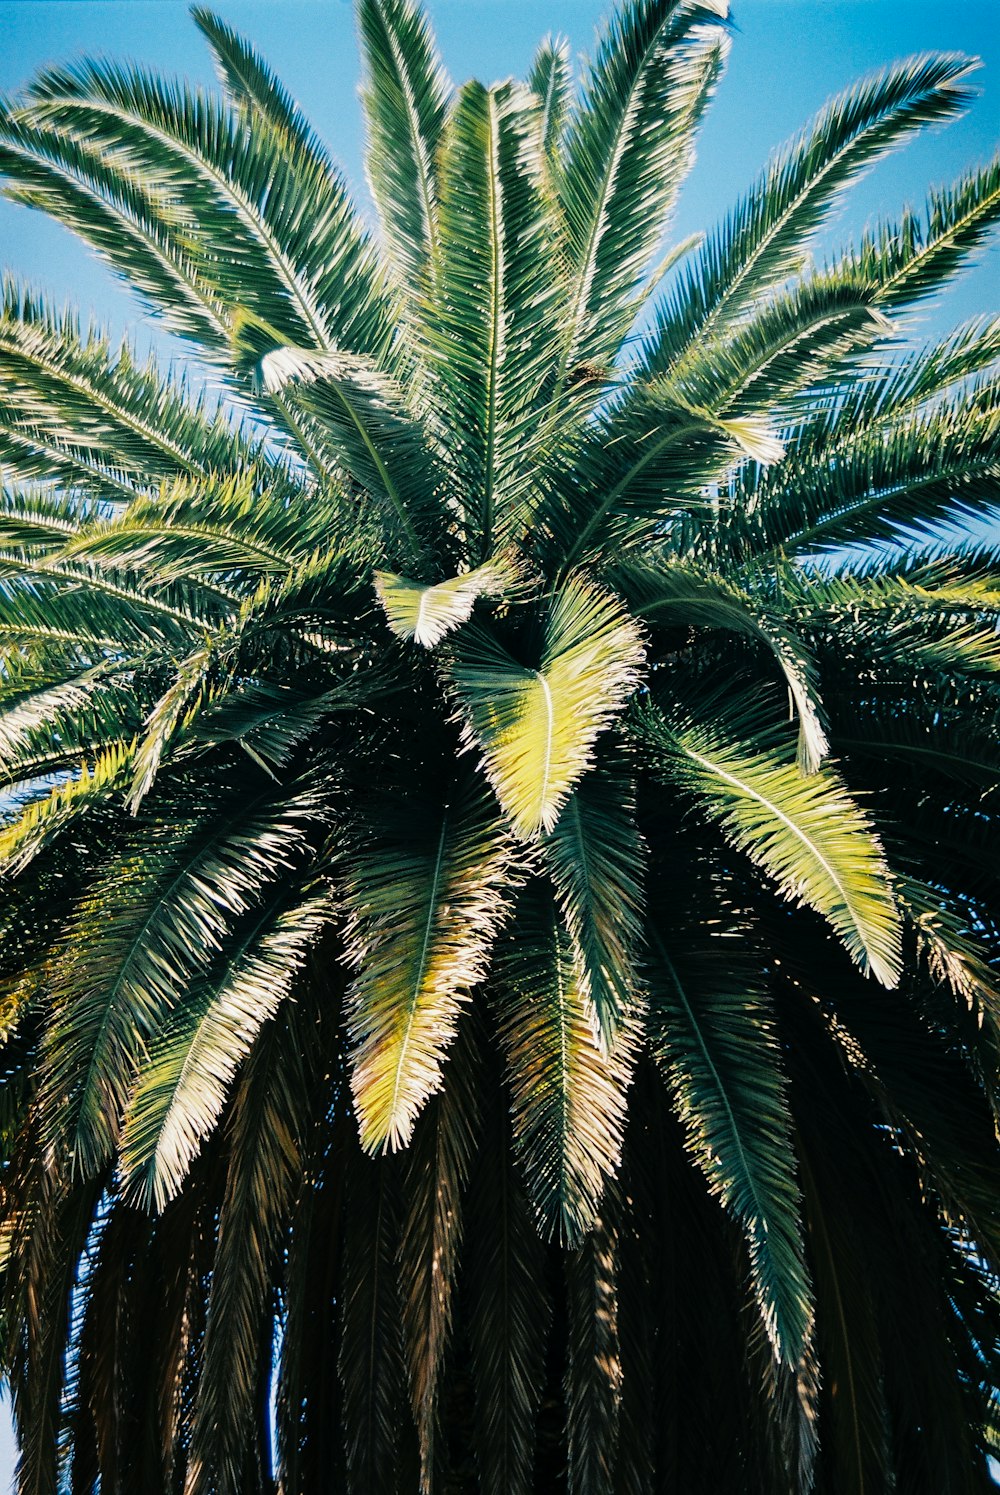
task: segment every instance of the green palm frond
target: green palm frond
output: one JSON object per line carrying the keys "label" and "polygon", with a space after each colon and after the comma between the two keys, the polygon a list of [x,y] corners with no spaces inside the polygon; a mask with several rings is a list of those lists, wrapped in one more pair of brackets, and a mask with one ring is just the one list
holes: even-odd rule
{"label": "green palm frond", "polygon": [[[204,825],[195,799],[175,804],[170,819],[139,824],[130,841],[78,907],[52,977],[52,1011],[45,1043],[46,1124],[53,1142],[67,1150],[76,1174],[92,1177],[115,1146],[135,1074],[148,1042],[155,1036],[190,984],[203,972],[236,918],[254,907],[264,888],[284,874],[305,842],[306,827],[319,810],[316,791],[307,790],[276,805],[261,798]],[[225,880],[225,901],[216,899],[213,889]]]}
{"label": "green palm frond", "polygon": [[481,795],[456,788],[441,808],[417,819],[395,799],[376,809],[371,832],[352,856],[347,899],[351,917],[349,955],[359,971],[347,998],[352,1049],[352,1087],[362,1143],[369,1152],[405,1147],[424,1103],[442,1085],[442,1068],[470,992],[484,977],[492,943],[509,907],[512,861],[510,842]]}
{"label": "green palm frond", "polygon": [[839,443],[861,431],[889,427],[925,407],[943,403],[942,397],[954,395],[954,386],[962,384],[967,391],[974,381],[995,377],[1000,359],[1000,318],[984,315],[965,322],[941,340],[906,353],[857,382],[844,380],[835,385],[824,408],[810,412],[809,422],[796,434],[795,449],[798,458],[836,450]]}
{"label": "green palm frond", "polygon": [[761,642],[772,654],[784,678],[799,721],[797,763],[808,774],[818,769],[829,748],[816,665],[802,636],[792,629],[768,596],[762,602],[723,575],[689,563],[675,561],[661,566],[633,563],[612,576],[616,587],[624,593],[637,617],[651,622],[696,621],[706,628],[727,630]]}
{"label": "green palm frond", "polygon": [[581,88],[579,101],[566,130],[558,188],[565,219],[569,266],[568,307],[560,372],[563,381],[580,364],[609,365],[634,315],[634,298],[661,236],[680,183],[693,160],[693,138],[726,54],[726,39],[718,24],[728,13],[727,0],[628,0],[609,21]]}
{"label": "green palm frond", "polygon": [[761,556],[778,551],[806,556],[856,542],[904,541],[908,531],[923,530],[925,534],[941,523],[960,522],[977,506],[997,502],[999,424],[995,409],[984,413],[974,401],[924,413],[894,424],[890,432],[861,429],[853,440],[842,441],[836,463],[809,463],[810,483],[794,482],[793,473],[802,473],[795,461],[758,481],[755,503],[753,549]]}
{"label": "green palm frond", "polygon": [[54,787],[44,799],[31,801],[10,821],[0,829],[0,866],[7,877],[16,876],[37,856],[43,852],[79,818],[107,806],[109,799],[124,788],[127,774],[132,764],[135,748],[134,742],[121,742],[104,746],[95,756],[92,768],[85,761],[76,776]]}
{"label": "green palm frond", "polygon": [[99,668],[81,673],[75,661],[68,665],[64,658],[53,662],[56,667],[39,678],[19,678],[14,670],[9,671],[0,736],[0,783],[37,789],[52,773],[74,770],[97,753],[135,738],[141,726],[144,695],[122,677],[123,669],[103,671]]}
{"label": "green palm frond", "polygon": [[292,347],[273,347],[260,358],[260,378],[270,394],[288,393],[291,402],[315,418],[343,469],[375,500],[381,502],[400,537],[392,536],[390,555],[398,552],[411,561],[419,561],[426,540],[428,515],[436,512],[432,503],[443,482],[420,421],[408,411],[400,391],[367,360],[338,353],[316,353]]}
{"label": "green palm frond", "polygon": [[341,185],[324,160],[313,157],[298,139],[259,116],[253,133],[246,131],[239,116],[208,96],[139,71],[107,64],[85,63],[77,67],[51,69],[37,77],[15,120],[85,140],[115,160],[124,154],[135,176],[169,181],[175,216],[194,265],[227,309],[244,306],[283,331],[287,343],[338,346],[355,353],[376,354],[386,346],[388,307],[370,251]]}
{"label": "green palm frond", "polygon": [[694,410],[707,410],[731,420],[768,416],[773,424],[796,417],[811,389],[827,387],[831,373],[890,331],[892,326],[877,309],[874,296],[851,284],[808,277],[785,293],[770,295],[765,303],[723,335],[707,338],[695,348],[675,375],[667,374],[654,381],[653,388],[666,404],[674,400]]}
{"label": "green palm frond", "polygon": [[933,978],[947,986],[954,995],[964,1001],[980,1023],[987,1020],[996,1028],[1000,1023],[1000,982],[991,967],[985,947],[967,921],[932,887],[913,878],[902,878],[897,891],[897,897],[914,930],[921,953]]}
{"label": "green palm frond", "polygon": [[895,986],[900,970],[900,921],[888,868],[874,828],[831,768],[804,778],[782,750],[768,744],[755,750],[751,739],[733,738],[690,718],[671,726],[663,716],[648,707],[633,718],[634,730],[650,745],[664,751],[658,767],[695,800],[700,812],[719,824],[729,840],[774,879],[785,898],[815,909],[829,922],[856,963],[885,986]]}
{"label": "green palm frond", "polygon": [[638,628],[608,595],[578,579],[570,579],[550,601],[537,668],[520,664],[495,637],[480,629],[466,629],[456,645],[450,675],[468,742],[482,752],[486,772],[501,804],[519,835],[532,839],[541,830],[552,831],[572,787],[591,764],[598,736],[615,719],[637,682],[643,646]]}
{"label": "green palm frond", "polygon": [[452,89],[439,58],[427,18],[411,0],[362,0],[357,9],[367,83],[362,95],[367,123],[366,167],[369,184],[379,212],[385,249],[398,281],[412,299],[425,294],[438,251],[440,182],[437,157]]}
{"label": "green palm frond", "polygon": [[650,924],[652,970],[650,1028],[653,1050],[674,1089],[687,1144],[714,1192],[741,1223],[748,1240],[755,1296],[776,1356],[792,1368],[798,1363],[813,1325],[812,1292],[805,1261],[800,1194],[796,1176],[785,1078],[773,1010],[760,986],[756,962],[745,954],[747,932],[718,926],[693,937],[668,913],[667,920],[652,914]]}
{"label": "green palm frond", "polygon": [[554,828],[541,843],[542,859],[556,887],[563,919],[575,946],[579,980],[593,1011],[602,1044],[612,1049],[621,1029],[632,1023],[638,1003],[637,952],[641,938],[643,856],[636,820],[634,784],[613,766],[599,766],[584,776],[569,799]]}
{"label": "green palm frond", "polygon": [[289,997],[311,950],[329,927],[334,913],[330,894],[322,889],[299,895],[303,879],[294,880],[292,899],[287,892],[265,905],[250,927],[225,947],[216,968],[205,975],[150,1042],[148,1059],[128,1101],[121,1138],[121,1164],[125,1186],[144,1205],[160,1210],[179,1192],[203,1143],[221,1116],[232,1084],[260,1032]]}
{"label": "green palm frond", "polygon": [[247,454],[246,445],[223,417],[211,418],[159,375],[153,364],[139,365],[124,344],[114,353],[107,339],[95,333],[83,337],[73,318],[54,314],[43,302],[7,278],[0,310],[0,392],[20,406],[21,416],[41,436],[70,455],[83,455],[110,476],[124,472],[148,488],[177,475],[233,471]]}
{"label": "green palm frond", "polygon": [[554,217],[545,184],[540,127],[532,96],[521,85],[503,84],[490,89],[473,82],[461,89],[442,142],[440,201],[441,243],[431,293],[421,317],[420,338],[429,372],[436,417],[447,429],[463,431],[463,441],[449,452],[470,561],[488,561],[509,532],[530,496],[532,455],[546,440],[537,420],[555,351],[559,298],[558,278],[552,272],[556,249]]}
{"label": "green palm frond", "polygon": [[147,187],[84,140],[55,130],[30,126],[10,106],[0,109],[0,169],[7,180],[5,194],[26,206],[41,209],[85,240],[159,314],[170,329],[197,341],[207,356],[217,361],[228,347],[228,320],[225,308],[192,259],[170,205],[154,182]]}
{"label": "green palm frond", "polygon": [[678,374],[702,338],[731,326],[766,294],[802,268],[804,249],[846,187],[879,157],[927,124],[953,117],[970,98],[965,81],[974,63],[961,55],[924,54],[870,77],[825,105],[812,125],[778,154],[723,227],[707,240],[701,252],[684,272],[668,306],[661,336],[654,342],[645,361],[650,372]]}
{"label": "green palm frond", "polygon": [[939,289],[981,246],[1000,215],[1000,157],[985,167],[966,174],[950,187],[933,191],[928,198],[925,223],[912,213],[905,214],[898,225],[887,223],[865,235],[832,270],[832,275],[849,278],[872,289],[880,305],[893,310],[919,302]]}
{"label": "green palm frond", "polygon": [[542,145],[553,169],[557,170],[561,159],[563,138],[572,99],[572,76],[569,44],[565,38],[549,36],[543,41],[536,52],[526,84],[537,96],[540,108]]}
{"label": "green palm frond", "polygon": [[637,1044],[637,1023],[624,1027],[611,1054],[601,1051],[571,942],[548,890],[531,886],[518,902],[512,936],[500,954],[502,968],[498,1020],[510,1091],[515,1149],[541,1230],[568,1245],[577,1245],[592,1228],[607,1183],[620,1161],[627,1092]]}

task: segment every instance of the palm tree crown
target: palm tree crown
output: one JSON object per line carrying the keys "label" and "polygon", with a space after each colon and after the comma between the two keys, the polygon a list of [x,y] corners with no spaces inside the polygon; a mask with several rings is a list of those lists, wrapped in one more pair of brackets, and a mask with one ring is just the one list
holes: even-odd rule
{"label": "palm tree crown", "polygon": [[2,109],[0,163],[8,194],[69,224],[197,354],[185,384],[9,282],[0,309],[0,824],[6,1360],[21,1441],[20,1491],[317,1495],[317,1491],[737,1495],[984,1492],[998,1432],[998,872],[990,850],[1000,772],[997,541],[982,525],[1000,491],[1000,320],[978,319],[931,346],[908,345],[901,315],[950,279],[1000,216],[997,160],[818,267],[808,247],[846,187],[880,155],[964,107],[972,61],[952,54],[911,57],[839,95],[771,161],[719,229],[658,261],[664,230],[729,47],[725,0],[621,0],[577,89],[562,42],[543,42],[527,82],[452,87],[414,0],[358,0],[375,236],[364,227],[323,147],[252,47],[206,10],[193,11],[218,63],[221,95],[105,61],[48,69]]}

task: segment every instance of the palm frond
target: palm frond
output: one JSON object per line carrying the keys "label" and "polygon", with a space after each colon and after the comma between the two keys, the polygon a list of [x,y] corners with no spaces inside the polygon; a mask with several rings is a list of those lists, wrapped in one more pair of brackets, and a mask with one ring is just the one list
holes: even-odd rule
{"label": "palm frond", "polygon": [[674,561],[662,566],[634,562],[611,575],[614,586],[624,594],[636,616],[651,623],[697,623],[706,628],[718,628],[759,640],[771,653],[783,676],[799,722],[797,763],[808,774],[820,767],[829,747],[816,666],[805,640],[791,627],[779,608],[757,600],[751,591],[738,587],[728,577],[688,562]]}
{"label": "palm frond", "polygon": [[492,634],[468,627],[457,641],[449,673],[467,742],[482,752],[486,774],[516,831],[527,839],[552,830],[573,786],[591,764],[598,736],[616,717],[637,683],[643,645],[636,625],[608,595],[580,579],[571,579],[551,598],[537,668],[519,663]]}
{"label": "palm frond", "polygon": [[46,798],[32,801],[0,829],[0,866],[7,877],[15,877],[81,817],[106,807],[110,799],[124,788],[126,776],[132,764],[135,747],[134,742],[120,742],[104,746],[95,756],[92,767],[84,761],[77,776],[53,787]]}
{"label": "palm frond", "polygon": [[384,250],[398,281],[411,299],[424,295],[438,251],[440,182],[437,157],[452,89],[439,57],[427,17],[412,0],[362,0],[357,10],[366,80],[362,94],[367,126],[366,175],[379,212]]}
{"label": "palm frond", "polygon": [[622,1379],[618,1318],[619,1244],[615,1201],[610,1196],[587,1239],[568,1257],[566,1267],[567,1288],[568,1350],[565,1380],[567,1433],[568,1488],[576,1495],[611,1495],[615,1492]]}
{"label": "palm frond", "polygon": [[85,142],[115,163],[124,157],[134,178],[169,182],[170,203],[189,258],[226,308],[246,307],[283,331],[283,341],[376,355],[387,346],[387,305],[370,250],[339,179],[327,162],[287,130],[258,115],[254,131],[248,131],[239,115],[208,95],[131,68],[86,61],[77,66],[49,69],[36,76],[15,119],[34,128],[47,128]]}
{"label": "palm frond", "polygon": [[649,707],[633,719],[645,742],[666,750],[659,766],[677,786],[692,796],[701,813],[720,825],[726,837],[774,880],[785,898],[815,909],[829,922],[855,962],[885,986],[895,986],[900,972],[900,918],[893,895],[891,878],[874,828],[831,768],[804,778],[782,750],[773,746],[754,747],[752,736],[735,739],[692,719],[672,727]]}
{"label": "palm frond", "polygon": [[341,1335],[339,1368],[343,1391],[343,1426],[346,1445],[346,1489],[350,1495],[396,1495],[402,1438],[401,1416],[405,1405],[405,1374],[396,1262],[399,1222],[399,1160],[391,1157],[368,1158],[354,1144],[348,1156],[345,1181],[343,1262],[340,1297]]}
{"label": "palm frond", "polygon": [[669,302],[663,332],[646,354],[645,365],[652,374],[670,371],[675,378],[704,338],[734,324],[772,290],[801,268],[810,237],[820,228],[845,188],[886,152],[923,127],[955,116],[969,99],[966,79],[975,62],[956,54],[927,54],[904,61],[859,83],[827,104],[807,129],[778,153],[720,230],[709,238],[696,260],[685,269]]}
{"label": "palm frond", "polygon": [[348,1021],[352,1053],[352,1088],[362,1144],[369,1152],[405,1147],[426,1100],[441,1087],[443,1065],[471,990],[483,979],[495,935],[508,910],[512,851],[507,837],[479,791],[463,793],[459,785],[441,808],[418,815],[394,800],[380,807],[370,833],[352,855],[347,900],[351,918],[349,956],[359,971],[348,994]]}
{"label": "palm frond", "polygon": [[204,970],[238,917],[254,907],[266,885],[284,875],[305,842],[307,827],[320,809],[315,789],[274,805],[262,797],[236,808],[230,804],[205,821],[196,798],[175,804],[168,819],[142,822],[77,909],[52,976],[52,1011],[45,1043],[45,1111],[49,1137],[57,1147],[65,1147],[78,1176],[92,1176],[114,1149],[140,1059],[188,988]]}
{"label": "palm frond", "polygon": [[228,349],[228,317],[210,282],[203,278],[179,233],[172,208],[155,183],[144,185],[118,163],[109,163],[102,152],[83,140],[53,129],[28,125],[10,106],[0,109],[0,172],[6,179],[5,194],[13,200],[43,211],[87,242],[163,319],[169,329],[197,341],[209,358],[224,360]]}
{"label": "palm frond", "polygon": [[450,632],[468,620],[479,597],[493,594],[502,589],[504,573],[497,565],[488,564],[444,581],[427,585],[386,572],[375,572],[375,584],[378,597],[393,632],[400,638],[409,639],[427,648],[432,648]]}
{"label": "palm frond", "polygon": [[303,891],[301,876],[265,907],[224,951],[219,963],[182,1002],[150,1042],[148,1055],[128,1102],[121,1138],[120,1159],[124,1188],[147,1208],[163,1209],[182,1187],[195,1157],[221,1116],[233,1082],[259,1034],[290,995],[309,954],[332,922],[331,896],[327,890]]}
{"label": "palm frond", "polygon": [[693,159],[693,137],[726,55],[726,39],[718,24],[729,13],[724,0],[629,0],[609,21],[581,87],[579,102],[567,127],[558,187],[565,218],[570,275],[560,380],[579,365],[609,366],[634,315],[634,298],[663,230],[679,186]]}
{"label": "palm frond", "polygon": [[477,1137],[479,1104],[476,1082],[481,1074],[473,1021],[462,1026],[452,1057],[448,1085],[429,1105],[417,1128],[407,1155],[399,1249],[400,1294],[411,1398],[420,1452],[422,1495],[430,1495],[446,1460],[441,1455],[447,1432],[442,1412],[446,1354],[449,1348],[461,1260],[466,1189]]}
{"label": "palm frond", "polygon": [[250,1059],[235,1096],[230,1127],[230,1147],[207,1310],[198,1398],[194,1410],[186,1485],[192,1495],[238,1495],[246,1488],[247,1430],[270,1416],[269,1373],[272,1356],[270,1298],[275,1262],[302,1175],[304,1142],[316,1050],[308,1040],[308,1016],[294,1004],[287,1004],[278,1020],[263,1034]]}
{"label": "palm frond", "polygon": [[498,1022],[510,1091],[515,1148],[541,1231],[573,1247],[592,1229],[609,1178],[620,1164],[627,1092],[637,1044],[637,1023],[623,1029],[611,1054],[601,1051],[569,935],[561,925],[552,895],[544,887],[530,886],[519,899],[512,934],[497,954],[501,965]]}
{"label": "palm frond", "polygon": [[688,1146],[713,1191],[740,1222],[748,1241],[755,1297],[776,1357],[792,1368],[798,1363],[811,1330],[813,1313],[811,1284],[805,1262],[800,1193],[795,1171],[785,1077],[773,1010],[761,985],[756,962],[746,954],[747,932],[716,925],[694,935],[685,932],[679,919],[652,914],[650,924],[652,970],[650,1028],[653,1051],[671,1083]]}
{"label": "palm frond", "polygon": [[849,278],[872,289],[880,306],[893,310],[917,304],[945,284],[975,253],[1000,217],[1000,156],[986,166],[963,175],[951,187],[934,190],[928,198],[925,221],[908,211],[898,224],[885,223],[863,237],[832,269],[831,275]]}
{"label": "palm frond", "polygon": [[20,407],[22,420],[69,456],[82,454],[110,474],[122,472],[149,489],[161,479],[189,473],[203,478],[213,471],[232,472],[247,453],[246,445],[221,415],[210,419],[203,408],[161,378],[153,364],[139,365],[125,344],[114,353],[107,339],[93,332],[84,338],[72,317],[56,315],[47,305],[11,280],[5,278],[0,316],[0,390]]}
{"label": "palm frond", "polygon": [[[304,349],[272,346],[260,359],[259,368],[264,387],[272,394],[287,392],[294,406],[300,406],[315,418],[343,468],[373,498],[386,508],[405,545],[402,555],[417,562],[428,539],[428,520],[431,515],[440,523],[434,499],[443,482],[420,420],[408,411],[401,392],[366,359],[338,353],[314,353]],[[254,338],[254,353],[260,354],[259,331],[245,319],[240,328],[244,339]],[[400,548],[397,539],[391,550]]]}
{"label": "palm frond", "polygon": [[540,110],[542,144],[553,171],[557,171],[562,157],[563,138],[572,100],[572,75],[569,42],[564,38],[549,36],[540,44],[527,77],[527,85],[538,98]]}
{"label": "palm frond", "polygon": [[643,902],[643,852],[637,827],[634,784],[620,767],[604,764],[584,776],[572,794],[553,829],[541,843],[542,859],[557,889],[562,917],[575,945],[579,979],[594,1014],[602,1045],[612,1049],[620,1031],[633,1023],[639,1003],[637,952],[640,944]]}
{"label": "palm frond", "polygon": [[475,1439],[480,1487],[484,1495],[533,1495],[537,1419],[544,1391],[546,1348],[554,1310],[546,1281],[546,1256],[512,1160],[509,1122],[499,1095],[494,1087],[471,1180],[468,1210],[468,1255],[464,1277],[475,1399]]}
{"label": "palm frond", "polygon": [[530,496],[534,460],[547,436],[537,420],[555,355],[559,298],[552,267],[556,251],[554,216],[546,188],[540,126],[532,96],[519,85],[505,84],[489,89],[472,82],[460,91],[441,148],[440,248],[431,293],[422,312],[419,337],[429,372],[428,398],[433,399],[435,417],[446,429],[463,432],[463,440],[449,452],[470,563],[487,562],[507,537]]}

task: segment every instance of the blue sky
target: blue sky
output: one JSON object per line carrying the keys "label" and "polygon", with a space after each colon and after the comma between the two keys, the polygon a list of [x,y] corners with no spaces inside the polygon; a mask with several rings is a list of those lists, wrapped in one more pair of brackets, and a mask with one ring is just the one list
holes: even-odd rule
{"label": "blue sky", "polygon": [[[866,71],[915,51],[938,49],[981,55],[986,65],[977,78],[982,93],[966,117],[919,140],[875,169],[856,191],[827,240],[832,245],[877,216],[922,202],[927,185],[943,183],[990,156],[1000,137],[1000,10],[996,0],[732,0],[736,30],[729,69],[704,130],[698,159],[672,232],[675,239],[715,223],[764,162],[770,150],[796,130],[828,97]],[[188,16],[185,0],[0,0],[0,91],[14,91],[41,65],[83,54],[128,56],[161,69],[210,84],[213,75],[204,44]],[[215,0],[218,13],[254,40],[327,141],[364,202],[358,56],[351,7],[343,0]],[[458,82],[473,74],[488,80],[525,73],[538,39],[549,30],[567,35],[576,54],[591,49],[596,25],[608,8],[604,0],[432,0],[429,6],[447,66]],[[66,232],[24,209],[0,202],[0,265],[144,342],[149,341],[148,321]],[[924,321],[929,332],[1000,305],[1000,249],[995,248]],[[0,1416],[0,1491],[6,1488],[13,1460],[5,1419]]]}

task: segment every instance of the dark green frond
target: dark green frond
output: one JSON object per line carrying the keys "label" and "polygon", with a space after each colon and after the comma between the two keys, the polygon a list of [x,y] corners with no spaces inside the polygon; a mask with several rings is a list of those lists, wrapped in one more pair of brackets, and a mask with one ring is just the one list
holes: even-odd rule
{"label": "dark green frond", "polygon": [[438,152],[452,90],[439,58],[427,18],[412,0],[359,0],[358,21],[367,81],[362,93],[367,125],[366,165],[369,184],[379,212],[384,250],[399,282],[412,300],[425,294],[439,248],[439,183]]}
{"label": "dark green frond", "polygon": [[520,897],[511,934],[499,954],[502,965],[497,1013],[511,1099],[515,1146],[526,1185],[542,1232],[568,1245],[577,1245],[593,1227],[607,1181],[620,1162],[627,1092],[638,1038],[635,1020],[621,1033],[611,1053],[601,1050],[570,939],[560,921],[554,901],[546,889],[531,886]]}

